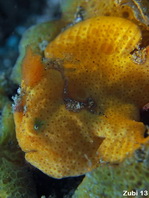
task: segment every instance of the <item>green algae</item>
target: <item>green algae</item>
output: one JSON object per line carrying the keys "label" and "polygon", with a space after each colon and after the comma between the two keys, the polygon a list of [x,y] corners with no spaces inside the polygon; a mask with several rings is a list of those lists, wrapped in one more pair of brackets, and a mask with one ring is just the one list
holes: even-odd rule
{"label": "green algae", "polygon": [[[137,198],[141,198],[144,197],[140,194],[143,192],[148,191],[149,187],[149,172],[148,174],[149,168],[149,145],[140,149],[135,152],[134,156],[127,159],[122,163],[119,165],[112,166],[108,165],[104,165],[99,167],[95,170],[93,172],[87,173],[85,178],[78,188],[73,196],[73,198],[118,198],[123,197],[124,190],[125,190],[129,192],[135,191],[133,192],[138,192],[138,196],[134,196]],[[149,197],[149,193],[148,196],[143,196],[145,197]]]}

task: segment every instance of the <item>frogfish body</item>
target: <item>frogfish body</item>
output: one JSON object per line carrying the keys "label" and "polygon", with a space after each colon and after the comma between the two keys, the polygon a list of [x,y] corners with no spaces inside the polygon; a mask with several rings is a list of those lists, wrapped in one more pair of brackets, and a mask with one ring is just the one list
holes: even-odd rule
{"label": "frogfish body", "polygon": [[[26,160],[33,165],[48,175],[57,178],[79,175],[83,174],[99,166],[101,162],[110,163],[119,163],[127,156],[132,154],[138,148],[149,141],[149,138],[144,136],[145,132],[149,129],[140,121],[139,109],[148,102],[149,96],[149,73],[148,48],[141,51],[139,47],[142,37],[141,29],[131,21],[117,17],[104,17],[94,17],[81,22],[69,28],[57,36],[47,47],[44,52],[44,57],[34,53],[29,47],[23,62],[21,92],[19,97],[16,101],[14,109],[14,114],[17,138],[20,146],[25,153]],[[141,54],[139,58],[136,54]]]}

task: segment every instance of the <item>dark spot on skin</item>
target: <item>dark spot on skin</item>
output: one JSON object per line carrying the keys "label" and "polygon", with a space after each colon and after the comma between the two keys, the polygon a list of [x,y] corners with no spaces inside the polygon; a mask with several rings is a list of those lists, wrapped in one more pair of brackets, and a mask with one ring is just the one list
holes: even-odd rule
{"label": "dark spot on skin", "polygon": [[38,118],[35,118],[34,123],[34,130],[39,131],[43,128],[44,124],[44,122]]}
{"label": "dark spot on skin", "polygon": [[110,16],[110,12],[106,12],[105,15],[106,16]]}
{"label": "dark spot on skin", "polygon": [[125,12],[122,13],[124,18],[128,18],[129,17],[129,13],[125,11]]}
{"label": "dark spot on skin", "polygon": [[143,48],[147,47],[149,44],[149,31],[147,30],[143,30],[142,33],[142,38],[141,42],[140,47]]}
{"label": "dark spot on skin", "polygon": [[27,151],[23,151],[26,153],[30,153],[37,152],[37,150],[31,150]]}

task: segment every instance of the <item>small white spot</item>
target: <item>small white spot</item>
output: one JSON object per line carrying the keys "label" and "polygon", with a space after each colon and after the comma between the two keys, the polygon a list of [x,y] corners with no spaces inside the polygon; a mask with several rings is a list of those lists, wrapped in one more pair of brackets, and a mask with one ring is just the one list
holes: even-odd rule
{"label": "small white spot", "polygon": [[88,165],[90,168],[92,165],[92,163],[90,159],[88,158],[87,154],[84,154],[85,159],[87,159]]}
{"label": "small white spot", "polygon": [[28,112],[27,111],[27,106],[25,104],[24,109],[24,113]]}
{"label": "small white spot", "polygon": [[39,47],[41,51],[44,51],[48,44],[48,41],[47,40],[43,40],[40,44],[39,42]]}
{"label": "small white spot", "polygon": [[12,96],[12,100],[14,101],[14,104],[12,104],[12,108],[14,112],[15,110],[15,108],[20,101],[21,100],[19,96],[17,94],[14,96]]}
{"label": "small white spot", "polygon": [[21,90],[20,86],[17,90],[17,93],[20,94],[21,94]]}

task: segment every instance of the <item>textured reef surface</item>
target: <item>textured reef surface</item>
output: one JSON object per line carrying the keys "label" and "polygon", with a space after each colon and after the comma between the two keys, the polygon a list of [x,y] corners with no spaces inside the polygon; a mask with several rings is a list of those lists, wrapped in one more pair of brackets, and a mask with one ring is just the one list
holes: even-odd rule
{"label": "textured reef surface", "polygon": [[15,135],[15,129],[12,110],[12,106],[11,102],[7,96],[6,96],[2,90],[5,90],[2,82],[0,85],[0,109],[1,113],[0,118],[0,197],[3,198],[27,198],[25,197],[32,198],[36,198],[36,192],[34,183],[32,181],[31,173],[29,172],[24,159],[24,155],[18,146]]}
{"label": "textured reef surface", "polygon": [[[20,54],[10,76],[11,81],[19,87],[17,93],[13,98],[13,117],[11,110],[11,103],[5,91],[8,87],[8,83],[4,83],[3,75],[0,80],[1,84],[0,91],[1,97],[0,104],[2,113],[1,118],[1,137],[0,142],[1,146],[0,181],[3,187],[0,191],[2,197],[7,198],[7,196],[18,198],[29,197],[37,197],[34,183],[24,160],[24,152],[26,161],[47,175],[58,179],[86,174],[85,178],[72,197],[72,192],[65,197],[77,198],[122,197],[123,191],[139,193],[136,197],[149,197],[146,193],[149,189],[149,177],[148,173],[149,163],[149,93],[149,17],[148,9],[149,5],[147,0],[140,1],[134,0],[99,0],[79,0],[65,0],[61,5],[62,14],[60,20],[53,20],[36,25],[25,32],[20,43]],[[49,194],[44,193],[49,197],[60,197],[63,195]],[[8,175],[6,181],[3,175]],[[16,185],[18,189],[10,187]],[[23,192],[17,196],[16,192]],[[10,157],[10,149],[13,157]],[[25,185],[27,190],[21,187]],[[26,182],[30,177],[30,182]]]}
{"label": "textured reef surface", "polygon": [[[89,173],[87,173],[85,178],[73,196],[73,198],[99,198],[97,197],[104,198],[117,198],[122,197],[125,191],[137,193],[137,196],[134,196],[139,198],[144,197],[149,197],[148,191],[149,187],[149,175],[148,171],[149,167],[149,147],[142,147],[142,148],[136,151],[133,157],[128,157],[130,158],[125,159],[125,161],[119,165],[112,166],[106,165],[104,165]],[[130,196],[125,196],[125,197],[129,197]]]}

